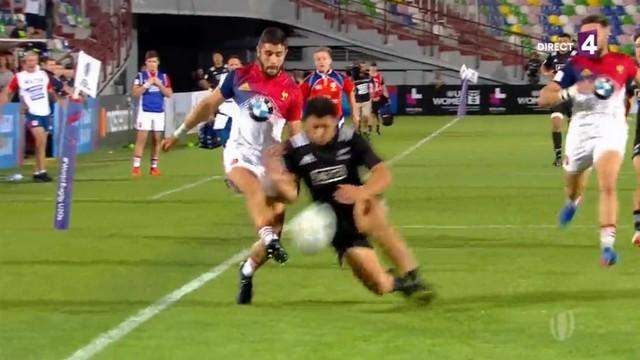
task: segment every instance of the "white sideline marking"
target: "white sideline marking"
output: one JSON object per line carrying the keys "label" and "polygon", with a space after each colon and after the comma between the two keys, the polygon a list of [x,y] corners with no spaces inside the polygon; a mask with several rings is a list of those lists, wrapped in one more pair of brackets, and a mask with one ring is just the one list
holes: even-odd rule
{"label": "white sideline marking", "polygon": [[395,156],[386,162],[390,165],[396,162],[401,160],[412,153],[424,144],[430,141],[436,137],[444,131],[462,119],[457,117],[452,120],[434,132],[422,139],[412,146],[401,153]]}
{"label": "white sideline marking", "polygon": [[139,326],[178,301],[185,296],[201,287],[207,283],[220,275],[231,266],[238,263],[247,256],[249,250],[242,250],[222,263],[216,266],[174,291],[160,299],[151,305],[139,311],[135,314],[131,316],[114,328],[103,333],[94,339],[87,345],[77,351],[65,360],[88,360],[106,347],[122,338]]}
{"label": "white sideline marking", "polygon": [[222,176],[211,176],[209,177],[208,177],[192,183],[186,184],[177,188],[159,193],[155,195],[150,197],[149,199],[154,200],[156,200],[171,194],[186,190],[200,185],[211,180],[223,178]]}
{"label": "white sideline marking", "polygon": [[[250,251],[246,249],[236,254],[219,265],[202,274],[188,283],[157,301],[153,304],[139,311],[122,322],[116,327],[101,334],[86,345],[64,360],[86,360],[91,358],[98,353],[111,344],[119,340],[139,326],[178,301],[186,295],[198,289],[207,283],[220,275],[232,265],[239,262],[245,258]],[[389,160],[388,163],[391,164],[400,160],[407,156],[424,144],[429,141],[460,120],[460,118],[455,118],[437,130],[424,138],[400,154]],[[150,197],[153,200],[178,192],[195,187],[201,184],[217,178],[222,178],[222,176],[212,176],[193,183],[187,184],[172,190],[166,191]]]}

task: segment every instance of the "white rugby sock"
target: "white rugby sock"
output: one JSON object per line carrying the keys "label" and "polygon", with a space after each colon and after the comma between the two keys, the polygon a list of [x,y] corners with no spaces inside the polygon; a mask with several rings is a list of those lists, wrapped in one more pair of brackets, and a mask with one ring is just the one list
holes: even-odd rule
{"label": "white rugby sock", "polygon": [[251,258],[250,256],[245,262],[241,270],[242,274],[247,277],[251,277],[254,273],[256,268],[255,263]]}
{"label": "white rugby sock", "polygon": [[140,167],[141,161],[141,157],[135,156],[133,158],[133,167]]}
{"label": "white rugby sock", "polygon": [[259,235],[261,240],[263,241],[265,245],[269,245],[273,240],[278,238],[273,229],[271,226],[263,226],[258,232]]}
{"label": "white rugby sock", "polygon": [[604,225],[603,227],[602,225],[600,232],[600,236],[601,248],[612,247],[613,247],[615,242],[616,236],[616,226],[614,225]]}

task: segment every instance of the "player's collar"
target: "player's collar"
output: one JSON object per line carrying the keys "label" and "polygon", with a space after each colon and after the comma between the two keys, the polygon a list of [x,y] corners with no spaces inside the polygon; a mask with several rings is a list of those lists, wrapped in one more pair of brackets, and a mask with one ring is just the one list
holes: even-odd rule
{"label": "player's collar", "polygon": [[333,71],[334,70],[330,68],[327,72],[324,73],[319,71],[320,70],[316,70],[316,72],[318,75],[325,76],[329,76]]}

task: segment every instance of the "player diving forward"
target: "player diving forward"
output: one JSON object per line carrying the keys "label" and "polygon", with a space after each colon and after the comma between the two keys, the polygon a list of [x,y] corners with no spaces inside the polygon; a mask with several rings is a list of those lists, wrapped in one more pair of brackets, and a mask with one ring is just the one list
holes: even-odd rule
{"label": "player diving forward", "polygon": [[[598,44],[593,58],[582,54],[575,55],[554,77],[554,81],[543,88],[538,101],[540,106],[552,106],[572,98],[575,112],[569,127],[565,148],[565,181],[567,201],[560,213],[559,220],[561,225],[567,225],[574,216],[585,188],[585,181],[591,167],[595,165],[599,188],[599,216],[601,251],[601,263],[605,266],[615,265],[618,258],[614,248],[618,210],[618,203],[616,185],[625,150],[628,129],[625,113],[625,85],[630,81],[640,79],[640,73],[633,59],[625,54],[608,52],[608,39],[610,31],[608,20],[600,15],[593,15],[585,18],[581,24],[581,31],[596,31],[597,37],[591,36],[591,44]],[[606,84],[612,86],[612,93],[607,95]],[[596,88],[596,80],[600,86]]]}
{"label": "player diving forward", "polygon": [[[640,110],[636,113],[636,125],[632,158],[636,174],[636,189],[633,200],[633,220],[635,232],[632,239],[632,242],[635,246],[640,247],[640,155]],[[628,93],[628,105],[627,110],[629,110],[631,106],[631,102],[635,100],[640,108],[640,92],[637,84],[631,82]],[[636,63],[640,64],[640,34],[636,34],[634,37]]]}
{"label": "player diving forward", "polygon": [[287,262],[288,256],[279,239],[284,219],[284,204],[278,200],[278,195],[270,185],[263,166],[263,151],[269,146],[279,143],[286,122],[291,136],[299,132],[301,125],[302,99],[298,86],[282,69],[287,52],[286,37],[282,30],[275,28],[266,28],[261,36],[257,48],[258,62],[229,73],[220,87],[198,104],[172,136],[167,138],[163,144],[163,148],[166,152],[176,143],[178,138],[216,112],[226,99],[233,98],[240,108],[232,122],[232,129],[223,154],[227,184],[244,195],[248,210],[259,235],[259,240],[253,245],[250,255],[241,268],[240,292],[237,299],[238,304],[251,303],[252,293],[252,277],[255,271],[270,258],[280,263]]}
{"label": "player diving forward", "polygon": [[[391,184],[391,171],[372,150],[365,139],[351,127],[338,128],[338,113],[333,102],[325,97],[314,97],[307,102],[304,115],[304,131],[289,139],[284,148],[280,145],[269,150],[265,166],[275,186],[288,202],[296,201],[299,193],[299,179],[303,180],[310,192],[313,200],[329,204],[336,213],[337,229],[332,243],[341,263],[344,258],[355,275],[371,291],[379,295],[400,291],[405,295],[424,301],[430,301],[434,295],[433,289],[421,279],[415,259],[397,231],[389,224],[380,196]],[[367,236],[374,238],[394,264],[397,277],[383,269]],[[358,172],[360,166],[365,166],[372,171],[366,183],[362,184]]]}

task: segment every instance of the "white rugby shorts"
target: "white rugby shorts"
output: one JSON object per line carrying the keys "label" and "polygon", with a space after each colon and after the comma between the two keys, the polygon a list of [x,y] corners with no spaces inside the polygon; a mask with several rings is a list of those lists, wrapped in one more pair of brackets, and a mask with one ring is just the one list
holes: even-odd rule
{"label": "white rugby shorts", "polygon": [[628,126],[626,121],[621,121],[617,119],[596,117],[578,119],[574,118],[570,124],[565,143],[565,150],[564,169],[568,172],[575,173],[579,173],[591,167],[606,152],[611,151],[615,151],[624,157],[628,135]]}
{"label": "white rugby shorts", "polygon": [[[263,164],[262,152],[255,149],[246,148],[229,142],[223,152],[223,158],[225,173],[228,174],[233,168],[238,167],[245,168],[255,175],[261,184],[263,190],[267,196],[272,197],[277,195],[272,182],[267,176],[265,168]],[[227,184],[234,189],[233,190],[238,191],[234,184],[227,181]]]}
{"label": "white rugby shorts", "polygon": [[147,112],[140,110],[137,117],[136,122],[136,130],[147,131],[152,131],[165,132],[165,113],[163,112],[158,113],[152,112]]}

